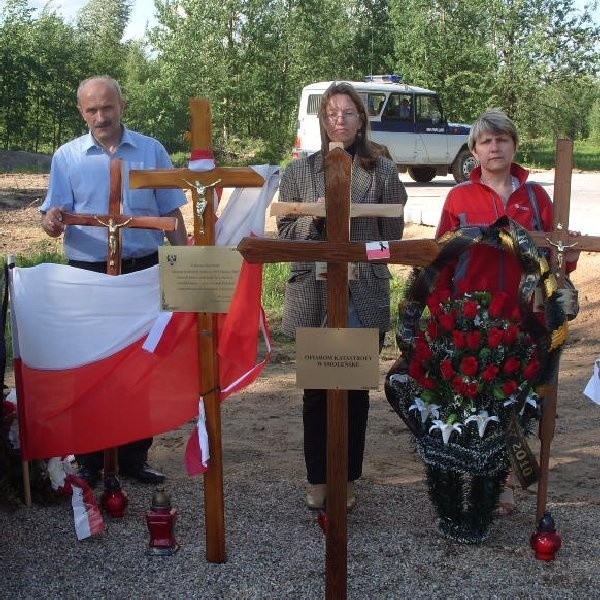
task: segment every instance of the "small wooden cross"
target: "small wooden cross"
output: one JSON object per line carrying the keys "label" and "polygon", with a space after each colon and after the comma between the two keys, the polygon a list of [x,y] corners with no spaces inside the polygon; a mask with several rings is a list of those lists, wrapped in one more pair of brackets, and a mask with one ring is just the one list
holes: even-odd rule
{"label": "small wooden cross", "polygon": [[67,225],[94,226],[102,226],[107,228],[108,236],[107,267],[107,274],[118,276],[121,272],[121,233],[123,228],[139,228],[169,231],[175,230],[177,226],[177,219],[172,217],[144,216],[131,216],[122,214],[122,179],[123,163],[122,159],[112,158],[110,162],[110,183],[109,206],[108,214],[102,215],[93,215],[76,213],[62,212],[62,222]]}
{"label": "small wooden cross", "polygon": [[[123,228],[139,228],[169,231],[175,230],[177,226],[177,219],[172,217],[136,216],[123,215],[122,210],[122,183],[123,163],[122,159],[112,158],[110,162],[110,185],[108,214],[102,215],[96,215],[62,212],[62,222],[66,225],[93,226],[107,227],[107,275],[121,275],[121,260],[122,256],[121,235]],[[118,456],[116,447],[104,450],[104,473],[105,481],[108,476],[118,473]]]}
{"label": "small wooden cross", "polygon": [[[217,330],[217,315],[208,313],[198,313],[198,340],[200,363],[200,380],[205,409],[210,451],[210,467],[204,476],[206,555],[209,562],[226,562],[223,483],[223,468],[219,379],[219,370]],[[191,190],[193,205],[195,244],[199,246],[215,245],[215,233],[214,188],[217,184],[223,187],[262,187],[266,181],[251,168],[235,167],[218,167],[209,171],[199,172],[186,169],[130,171],[130,188],[182,188]],[[212,146],[212,123],[210,102],[205,99],[192,99],[190,105],[192,126],[191,131],[192,150],[210,150]]]}
{"label": "small wooden cross", "polygon": [[[325,207],[316,203],[284,203],[272,207],[272,214],[298,214],[327,216],[327,241],[303,241],[245,238],[238,247],[245,259],[252,263],[267,263],[287,261],[327,261],[327,303],[328,327],[346,328],[349,298],[347,262],[367,261],[365,242],[349,242],[350,216],[361,216],[362,207],[350,206],[352,158],[339,147],[328,153],[324,161],[326,193]],[[347,390],[329,389],[327,393],[327,516],[326,539],[326,598],[339,600],[347,597],[347,513],[346,504],[348,449],[347,432],[348,423]],[[375,260],[371,262],[400,263],[424,266],[430,263],[439,252],[436,240],[389,241],[390,258]],[[369,216],[400,216],[399,205],[373,205],[368,208]]]}

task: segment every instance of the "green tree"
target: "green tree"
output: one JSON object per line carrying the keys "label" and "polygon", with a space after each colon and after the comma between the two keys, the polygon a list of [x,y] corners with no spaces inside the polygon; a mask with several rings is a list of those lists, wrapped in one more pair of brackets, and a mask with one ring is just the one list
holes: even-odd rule
{"label": "green tree", "polygon": [[[530,137],[556,133],[560,130],[570,134],[576,134],[568,114],[578,110],[578,96],[585,93],[587,74],[597,74],[600,67],[598,60],[598,45],[600,41],[600,28],[594,24],[587,8],[581,14],[575,10],[573,0],[495,0],[490,3],[490,26],[492,45],[497,56],[498,74],[490,91],[490,97],[494,103],[506,109],[509,114],[518,121],[523,133]],[[564,111],[565,101],[570,108]],[[576,118],[583,120],[581,113]],[[559,98],[563,102],[558,106]],[[584,110],[589,111],[589,104]]]}
{"label": "green tree", "polygon": [[515,119],[526,136],[555,135],[559,130],[573,135],[584,135],[586,116],[591,108],[588,77],[598,74],[599,27],[591,20],[591,7],[578,12],[572,0],[476,0],[466,3],[455,0],[391,0],[398,69],[407,75],[407,81],[435,89],[442,94],[452,117],[471,122],[486,107],[499,106]]}
{"label": "green tree", "polygon": [[455,0],[390,0],[395,46],[397,72],[404,74],[406,82],[435,90],[443,97],[447,116],[454,120],[471,121],[486,106],[490,88],[496,71],[495,55],[489,44],[489,35],[487,18],[488,2],[481,0],[462,2]]}
{"label": "green tree", "polygon": [[31,29],[33,21],[32,12],[26,0],[6,0],[4,6],[0,6],[0,133],[3,147],[9,149],[19,149],[23,143],[26,129],[29,106],[31,82],[35,75],[35,56],[31,33]]}
{"label": "green tree", "polygon": [[28,129],[28,137],[35,151],[51,152],[64,142],[83,132],[84,126],[76,107],[76,91],[79,81],[85,76],[87,65],[87,58],[84,47],[79,43],[74,27],[66,23],[54,13],[43,11],[31,29],[33,44],[38,50],[34,77],[30,86],[30,95]]}
{"label": "green tree", "polygon": [[131,11],[131,0],[91,0],[78,12],[77,21],[77,28],[82,41],[87,46],[88,56],[88,76],[103,74],[108,74],[119,80],[123,77],[127,53],[127,46],[122,41],[129,19]]}

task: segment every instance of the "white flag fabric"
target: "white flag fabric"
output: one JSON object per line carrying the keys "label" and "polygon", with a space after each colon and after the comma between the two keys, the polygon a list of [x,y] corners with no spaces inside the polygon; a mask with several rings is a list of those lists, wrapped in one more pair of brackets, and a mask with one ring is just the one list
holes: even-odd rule
{"label": "white flag fabric", "polygon": [[12,299],[19,339],[20,358],[31,368],[50,370],[75,368],[113,355],[146,335],[159,315],[159,277],[158,266],[119,277],[78,269],[65,265],[45,263],[32,268],[13,269]]}
{"label": "white flag fabric", "polygon": [[600,405],[600,359],[597,359],[594,363],[593,375],[588,382],[583,392],[583,393],[595,403]]}
{"label": "white flag fabric", "polygon": [[215,225],[216,239],[216,245],[237,246],[242,238],[254,235],[263,237],[265,228],[265,213],[278,188],[279,182],[279,166],[273,165],[256,165],[251,167],[266,180],[262,188],[236,188],[232,193]]}

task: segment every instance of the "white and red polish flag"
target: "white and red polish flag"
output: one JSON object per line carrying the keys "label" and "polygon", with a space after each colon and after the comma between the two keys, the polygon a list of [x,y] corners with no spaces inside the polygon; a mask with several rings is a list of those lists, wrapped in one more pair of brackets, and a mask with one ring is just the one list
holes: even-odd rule
{"label": "white and red polish flag", "polygon": [[[36,267],[11,270],[11,310],[22,456],[24,460],[83,453],[119,445],[176,428],[198,415],[200,391],[196,314],[186,313],[160,313],[158,267],[116,277],[54,264],[43,264]],[[270,341],[260,302],[262,283],[262,266],[244,264],[229,312],[218,317],[221,399],[255,381],[270,357],[257,363],[259,327],[263,332],[267,349],[270,354]]]}
{"label": "white and red polish flag", "polygon": [[144,341],[159,315],[159,288],[158,267],[116,277],[54,264],[43,264],[32,268],[13,268],[11,280],[11,306],[22,452],[25,460],[88,452],[118,445],[176,428],[196,415],[199,391],[196,316],[188,313],[174,314],[168,321],[154,351],[143,350]]}

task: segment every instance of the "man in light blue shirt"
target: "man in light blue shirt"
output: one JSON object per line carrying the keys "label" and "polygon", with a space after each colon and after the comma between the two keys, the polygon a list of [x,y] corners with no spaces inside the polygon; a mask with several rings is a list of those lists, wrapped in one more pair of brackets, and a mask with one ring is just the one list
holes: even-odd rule
{"label": "man in light blue shirt", "polygon": [[[93,214],[107,214],[110,188],[110,158],[121,158],[125,165],[123,184],[123,213],[135,216],[168,216],[177,218],[177,229],[165,234],[171,245],[186,245],[187,235],[180,207],[187,202],[184,193],[178,189],[158,189],[130,190],[128,178],[130,169],[160,169],[173,168],[165,148],[156,140],[127,129],[120,121],[126,105],[118,82],[107,76],[98,76],[83,80],[77,91],[78,109],[89,128],[89,133],[65,144],[56,151],[52,160],[49,188],[41,209],[43,230],[51,237],[59,237],[64,231],[64,249],[70,265],[97,272],[106,272],[108,247],[106,227],[65,226],[62,220],[62,212]],[[122,228],[122,273],[128,273],[153,266],[158,263],[158,247],[163,244],[165,233],[154,230]],[[147,454],[152,442],[150,438],[130,443],[119,448],[120,472],[144,483],[161,483],[165,477],[147,464]],[[81,474],[93,487],[97,482],[103,459],[102,451],[76,456]]]}

